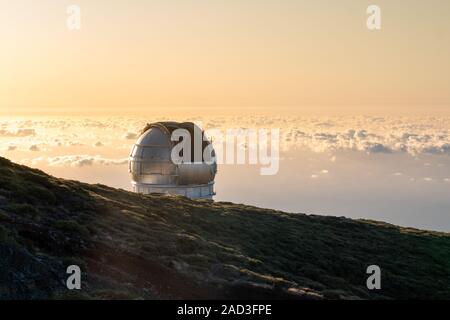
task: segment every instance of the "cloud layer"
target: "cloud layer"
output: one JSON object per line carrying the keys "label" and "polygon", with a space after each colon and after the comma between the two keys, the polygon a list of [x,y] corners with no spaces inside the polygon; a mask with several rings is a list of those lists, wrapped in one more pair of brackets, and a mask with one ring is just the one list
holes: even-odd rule
{"label": "cloud layer", "polygon": [[100,156],[80,155],[65,155],[67,156],[47,157],[41,157],[30,160],[33,165],[36,165],[40,163],[45,162],[50,166],[59,167],[67,166],[76,167],[82,167],[96,165],[124,165],[128,163],[128,158],[120,159],[112,159],[104,158]]}
{"label": "cloud layer", "polygon": [[[235,129],[280,128],[280,144],[282,153],[294,149],[304,148],[320,153],[325,152],[352,151],[370,154],[380,154],[405,153],[414,156],[423,154],[442,155],[450,156],[450,118],[364,117],[260,117],[208,117],[143,119],[115,117],[107,118],[34,118],[28,119],[0,118],[0,152],[13,156],[19,152],[28,152],[48,159],[50,165],[64,165],[73,166],[123,164],[133,143],[146,123],[163,120],[196,121],[205,129]],[[23,159],[12,159],[19,161]]]}

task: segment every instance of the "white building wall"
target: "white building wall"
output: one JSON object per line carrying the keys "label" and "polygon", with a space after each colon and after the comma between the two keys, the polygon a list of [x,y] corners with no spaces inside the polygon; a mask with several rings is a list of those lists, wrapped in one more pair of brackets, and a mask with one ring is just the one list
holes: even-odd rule
{"label": "white building wall", "polygon": [[171,186],[155,185],[143,184],[132,182],[134,192],[145,194],[158,193],[176,195],[180,195],[195,199],[201,198],[206,199],[212,199],[214,195],[214,183],[210,183],[206,185],[188,186]]}

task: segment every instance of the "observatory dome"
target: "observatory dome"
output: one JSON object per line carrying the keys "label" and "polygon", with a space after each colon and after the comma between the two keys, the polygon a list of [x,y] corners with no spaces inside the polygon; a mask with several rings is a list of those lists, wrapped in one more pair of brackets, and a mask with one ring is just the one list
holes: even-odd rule
{"label": "observatory dome", "polygon": [[[162,193],[186,196],[192,198],[201,198],[212,199],[214,192],[214,180],[217,170],[217,164],[208,162],[203,159],[203,152],[208,146],[212,149],[211,142],[204,138],[204,133],[198,126],[191,122],[177,123],[179,122],[155,122],[157,123],[148,124],[132,149],[129,162],[129,171],[131,175],[133,190],[136,192],[145,194],[156,193]],[[172,133],[178,129],[185,129],[191,135],[191,161],[184,161],[175,163],[172,159],[172,150],[178,142],[171,139]],[[201,142],[201,162],[194,158],[194,147],[195,142]],[[210,153],[214,156],[214,150]]]}

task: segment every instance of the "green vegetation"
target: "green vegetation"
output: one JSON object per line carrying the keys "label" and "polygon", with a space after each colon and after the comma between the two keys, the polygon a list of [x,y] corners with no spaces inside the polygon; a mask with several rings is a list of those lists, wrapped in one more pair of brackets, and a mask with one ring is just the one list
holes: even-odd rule
{"label": "green vegetation", "polygon": [[81,236],[89,236],[89,231],[87,227],[80,225],[77,221],[73,220],[58,220],[54,225],[55,228],[60,230],[64,232],[77,234]]}
{"label": "green vegetation", "polygon": [[[373,221],[357,221],[343,218],[293,214],[230,203],[224,203],[158,195],[145,196],[111,188],[101,185],[91,185],[54,178],[40,171],[21,166],[0,157],[0,272],[0,298],[7,299],[51,298],[56,299],[123,299],[196,298],[355,299],[438,298],[450,299],[450,234],[404,228]],[[78,264],[82,269],[82,291],[70,292],[65,288],[66,269],[69,264]],[[366,267],[374,263],[382,268],[382,291],[369,291],[366,287]]]}

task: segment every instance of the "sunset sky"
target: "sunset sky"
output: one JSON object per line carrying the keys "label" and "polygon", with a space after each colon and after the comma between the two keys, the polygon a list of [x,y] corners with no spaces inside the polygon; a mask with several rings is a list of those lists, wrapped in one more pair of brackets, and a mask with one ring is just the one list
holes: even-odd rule
{"label": "sunset sky", "polygon": [[[259,112],[293,114],[423,114],[450,115],[450,2],[446,0],[411,1],[395,0],[360,1],[243,0],[239,1],[191,0],[118,1],[0,0],[0,114],[96,113],[107,114],[202,112],[230,114]],[[370,32],[366,27],[366,9],[369,4],[378,4],[382,11],[382,30]],[[72,3],[81,7],[81,31],[69,31],[66,26],[67,8]]]}

